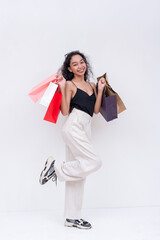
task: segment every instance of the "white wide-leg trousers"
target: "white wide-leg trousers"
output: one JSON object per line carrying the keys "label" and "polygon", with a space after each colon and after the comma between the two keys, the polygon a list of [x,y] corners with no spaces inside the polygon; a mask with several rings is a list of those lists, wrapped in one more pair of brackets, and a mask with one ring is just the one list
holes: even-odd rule
{"label": "white wide-leg trousers", "polygon": [[65,142],[66,148],[66,161],[55,161],[55,171],[57,175],[59,181],[65,181],[65,204],[64,217],[67,218],[74,219],[81,218],[81,212],[83,199],[84,185],[87,176],[93,172],[94,172],[100,168],[102,164],[101,159],[97,155],[95,150],[92,145],[91,140],[91,125],[92,117],[88,114],[83,111],[74,108],[67,118],[62,128],[62,136]]}

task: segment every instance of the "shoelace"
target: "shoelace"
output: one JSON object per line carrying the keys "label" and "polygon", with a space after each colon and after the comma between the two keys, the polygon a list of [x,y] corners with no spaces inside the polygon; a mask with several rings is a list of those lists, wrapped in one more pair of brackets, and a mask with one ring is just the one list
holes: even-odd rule
{"label": "shoelace", "polygon": [[54,173],[52,179],[53,183],[54,181],[57,187],[57,177],[56,173]]}

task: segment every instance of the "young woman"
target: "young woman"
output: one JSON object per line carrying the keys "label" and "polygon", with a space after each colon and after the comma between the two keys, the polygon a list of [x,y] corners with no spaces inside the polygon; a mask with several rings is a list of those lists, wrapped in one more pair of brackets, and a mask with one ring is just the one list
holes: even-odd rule
{"label": "young woman", "polygon": [[54,181],[65,181],[65,209],[64,213],[65,219],[64,225],[67,226],[88,229],[92,227],[90,223],[83,219],[82,220],[81,214],[84,186],[85,181],[87,176],[100,168],[102,163],[100,158],[97,155],[91,143],[91,125],[93,113],[98,114],[100,109],[103,90],[105,83],[105,79],[101,78],[98,83],[98,94],[96,91],[96,87],[95,83],[89,81],[89,73],[92,72],[88,61],[84,54],[78,51],[74,51],[67,54],[61,69],[62,75],[59,76],[58,83],[62,94],[61,109],[62,115],[68,115],[62,128],[62,135],[66,145],[66,161],[60,162],[51,157],[48,158],[45,164],[45,167],[40,176],[40,183],[42,184],[46,183],[49,179],[53,178]]}

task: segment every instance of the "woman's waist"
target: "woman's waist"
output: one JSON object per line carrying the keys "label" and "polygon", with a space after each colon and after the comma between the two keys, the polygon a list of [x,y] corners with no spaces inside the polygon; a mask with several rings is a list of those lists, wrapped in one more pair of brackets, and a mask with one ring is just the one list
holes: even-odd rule
{"label": "woman's waist", "polygon": [[87,121],[91,121],[92,120],[92,116],[90,115],[88,115],[90,114],[82,110],[75,108],[74,107],[69,115],[76,115],[79,121],[81,119],[86,119]]}

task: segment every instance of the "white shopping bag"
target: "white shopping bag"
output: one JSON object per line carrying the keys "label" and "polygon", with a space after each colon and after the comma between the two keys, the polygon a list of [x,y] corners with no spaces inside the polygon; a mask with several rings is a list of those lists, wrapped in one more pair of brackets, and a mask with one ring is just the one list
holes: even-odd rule
{"label": "white shopping bag", "polygon": [[57,89],[58,85],[54,83],[50,82],[50,83],[41,99],[40,98],[40,102],[39,103],[44,106],[48,108],[49,105]]}

